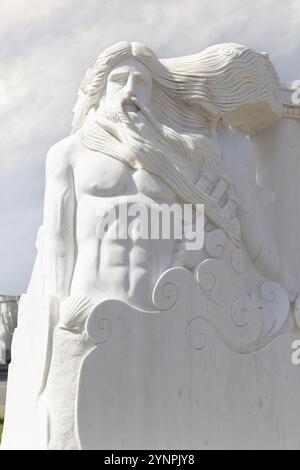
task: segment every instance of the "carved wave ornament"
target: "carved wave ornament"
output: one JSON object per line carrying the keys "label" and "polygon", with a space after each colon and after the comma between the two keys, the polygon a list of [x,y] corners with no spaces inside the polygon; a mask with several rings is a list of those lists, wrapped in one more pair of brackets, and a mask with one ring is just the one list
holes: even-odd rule
{"label": "carved wave ornament", "polygon": [[[216,333],[224,342],[228,348],[239,353],[251,353],[265,347],[277,338],[290,313],[290,302],[287,292],[277,283],[264,279],[247,260],[247,254],[241,249],[237,249],[234,244],[230,242],[221,229],[210,231],[207,237],[205,247],[208,257],[201,262],[195,269],[193,273],[184,268],[170,268],[163,273],[155,285],[153,292],[153,303],[157,310],[142,313],[158,315],[182,309],[182,317],[186,316],[183,326],[187,333],[187,339],[193,348],[195,341],[190,338],[202,337],[199,325],[203,326],[203,321],[208,323]],[[86,330],[93,342],[97,344],[107,340],[111,337],[113,326],[110,320],[109,311],[114,311],[116,304],[119,311],[122,302],[115,300],[108,300],[95,307],[87,322]],[[127,305],[126,309],[143,312]],[[196,350],[205,348],[204,343],[201,347],[195,346]],[[188,307],[189,313],[185,314]]]}

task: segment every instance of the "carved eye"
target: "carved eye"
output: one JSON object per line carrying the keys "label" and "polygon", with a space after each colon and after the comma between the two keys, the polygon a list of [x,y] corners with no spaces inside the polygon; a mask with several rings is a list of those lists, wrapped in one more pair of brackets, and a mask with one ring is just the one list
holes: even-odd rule
{"label": "carved eye", "polygon": [[113,75],[110,77],[110,81],[111,81],[120,85],[123,86],[126,84],[126,78],[125,76],[117,75]]}
{"label": "carved eye", "polygon": [[125,86],[127,81],[125,77],[119,77],[116,81],[117,83],[123,86]]}
{"label": "carved eye", "polygon": [[141,85],[145,85],[145,81],[143,77],[142,76],[138,76],[136,79],[137,84]]}

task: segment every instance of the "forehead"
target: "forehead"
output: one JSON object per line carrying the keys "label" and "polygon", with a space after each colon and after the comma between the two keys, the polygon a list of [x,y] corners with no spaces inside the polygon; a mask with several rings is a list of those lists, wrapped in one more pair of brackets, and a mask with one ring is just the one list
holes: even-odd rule
{"label": "forehead", "polygon": [[133,73],[141,74],[149,79],[149,82],[152,78],[152,75],[150,71],[145,65],[133,58],[129,58],[124,60],[120,62],[110,71],[109,76],[114,73],[127,73],[131,71],[135,72]]}

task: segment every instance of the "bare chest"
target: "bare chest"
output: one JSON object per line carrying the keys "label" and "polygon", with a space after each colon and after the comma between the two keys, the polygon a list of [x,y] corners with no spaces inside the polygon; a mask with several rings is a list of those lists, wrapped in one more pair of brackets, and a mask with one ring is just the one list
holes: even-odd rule
{"label": "bare chest", "polygon": [[75,160],[74,167],[74,181],[77,198],[88,195],[98,197],[112,197],[128,195],[134,195],[140,193],[156,201],[176,201],[176,196],[172,189],[160,178],[142,169],[134,170],[124,163],[118,160],[96,152],[89,151],[85,151]]}

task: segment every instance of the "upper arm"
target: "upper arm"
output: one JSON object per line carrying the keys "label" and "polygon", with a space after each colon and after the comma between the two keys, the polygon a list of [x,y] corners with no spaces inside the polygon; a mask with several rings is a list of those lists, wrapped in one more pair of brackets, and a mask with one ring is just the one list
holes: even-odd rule
{"label": "upper arm", "polygon": [[69,153],[65,143],[62,141],[51,148],[47,156],[46,167],[46,184],[44,214],[44,223],[46,232],[52,236],[62,237],[67,235],[73,228],[74,211],[75,203],[73,175],[73,170],[70,161]]}

